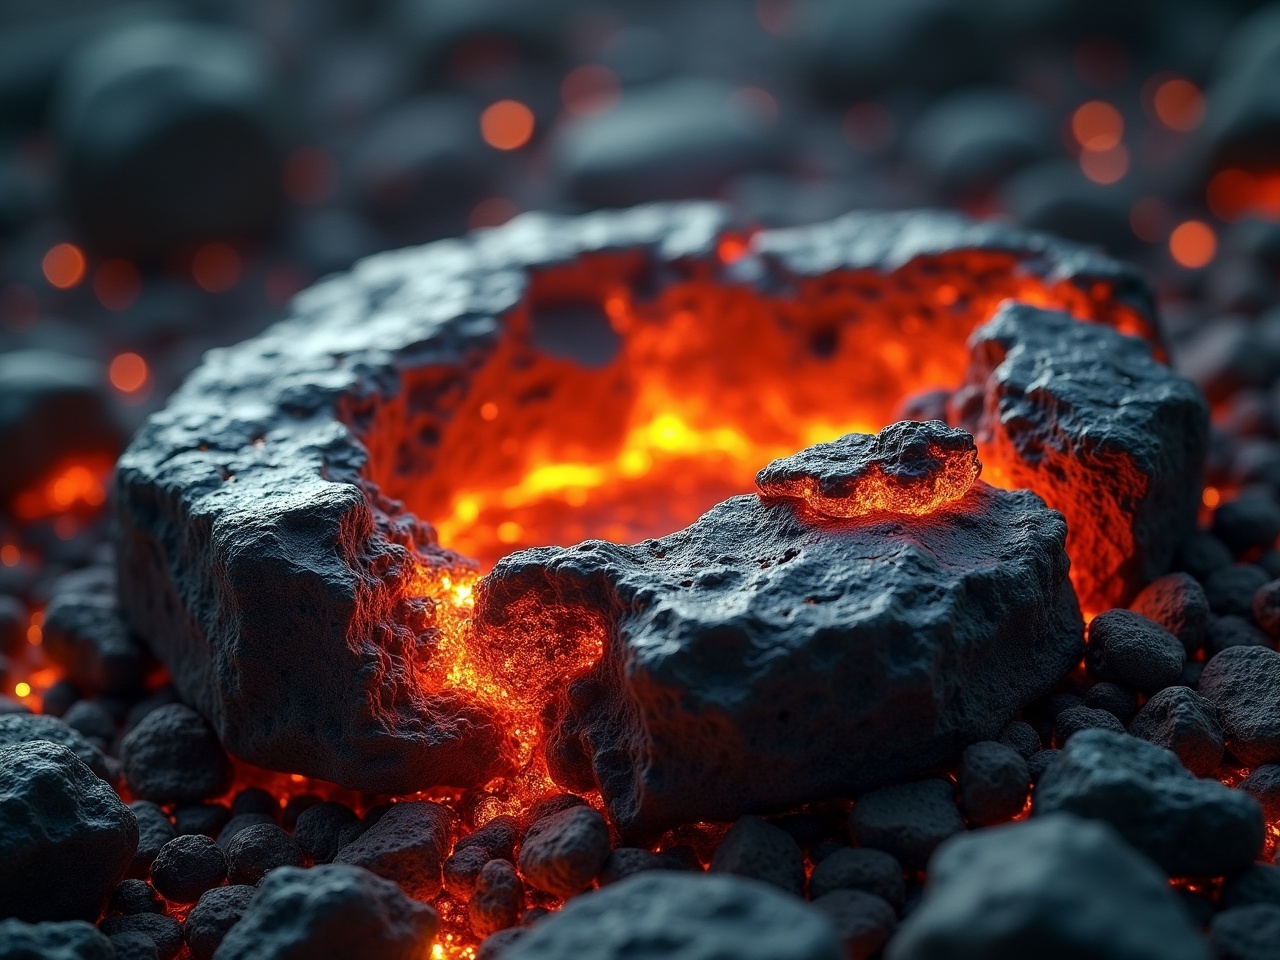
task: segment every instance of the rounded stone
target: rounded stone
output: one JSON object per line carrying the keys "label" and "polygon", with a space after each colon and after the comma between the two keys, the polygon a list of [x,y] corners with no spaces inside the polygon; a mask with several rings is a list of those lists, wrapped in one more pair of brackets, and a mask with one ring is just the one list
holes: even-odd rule
{"label": "rounded stone", "polygon": [[881,898],[900,911],[904,907],[906,891],[902,867],[894,857],[882,851],[869,848],[843,848],[832,853],[815,866],[810,877],[809,890],[811,898],[815,900],[835,890],[846,889],[863,891]]}
{"label": "rounded stone", "polygon": [[213,888],[202,895],[196,904],[189,912],[184,923],[184,935],[194,960],[211,960],[220,944],[230,930],[244,915],[257,892],[255,887],[231,885]]}
{"label": "rounded stone", "polygon": [[967,747],[962,755],[958,779],[961,809],[970,822],[982,826],[989,826],[1009,820],[1022,811],[1027,799],[1030,785],[1030,774],[1025,760],[1011,747],[991,741],[983,741]]}
{"label": "rounded stone", "polygon": [[1263,646],[1239,646],[1226,649],[1214,656],[1207,664],[1198,685],[1198,691],[1215,705],[1225,735],[1228,749],[1245,764],[1256,765],[1280,761],[1280,702],[1274,694],[1280,687],[1280,654]]}
{"label": "rounded stone", "polygon": [[1178,638],[1150,619],[1128,610],[1114,609],[1100,614],[1090,623],[1085,661],[1090,674],[1100,680],[1124,684],[1150,694],[1176,682],[1184,666],[1187,652]]}
{"label": "rounded stone", "polygon": [[166,844],[160,851],[151,867],[152,884],[166,899],[181,903],[195,903],[208,890],[218,886],[227,878],[227,859],[222,850],[211,838],[197,834],[177,837]]}
{"label": "rounded stone", "polygon": [[562,898],[567,898],[586,889],[601,870],[611,850],[609,830],[604,818],[594,809],[586,806],[576,806],[539,820],[530,827],[520,846],[518,863],[521,873],[535,888]]}
{"label": "rounded stone", "polygon": [[1129,728],[1130,734],[1171,750],[1189,771],[1202,777],[1211,775],[1221,762],[1224,748],[1223,733],[1213,703],[1186,687],[1171,685],[1151,697],[1134,718]]}
{"label": "rounded stone", "polygon": [[169,704],[151,711],[121,740],[120,755],[126,781],[137,797],[161,803],[189,803],[220,795],[230,785],[232,767],[214,732],[198,713],[183,704]]}
{"label": "rounded stone", "polygon": [[[251,825],[235,835],[227,846],[226,854],[227,876],[233,884],[257,885],[269,872],[282,867],[302,867],[304,862],[304,855],[295,840],[281,828],[273,823]],[[212,869],[212,855],[209,867]]]}

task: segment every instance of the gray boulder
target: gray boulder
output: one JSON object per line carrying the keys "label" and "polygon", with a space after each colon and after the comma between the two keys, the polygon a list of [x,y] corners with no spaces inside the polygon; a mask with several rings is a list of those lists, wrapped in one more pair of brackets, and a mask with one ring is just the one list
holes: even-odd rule
{"label": "gray boulder", "polygon": [[542,919],[501,953],[502,960],[634,960],[641,957],[661,957],[665,960],[709,960],[727,956],[740,960],[840,960],[844,955],[832,925],[819,910],[764,883],[729,875],[650,871],[573,899],[561,910]]}
{"label": "gray boulder", "polygon": [[1064,812],[1108,822],[1134,847],[1151,858],[1173,876],[1220,876],[1246,869],[1262,851],[1264,824],[1260,805],[1243,792],[1231,789],[1215,780],[1198,780],[1179,762],[1174,752],[1129,735],[1103,730],[1085,730],[1073,736],[1036,784],[1032,815]]}
{"label": "gray boulder", "polygon": [[0,748],[36,741],[45,741],[66,747],[99,778],[111,782],[115,779],[105,756],[96,746],[81,734],[57,718],[46,714],[32,714],[13,713],[0,715]]}
{"label": "gray boulder", "polygon": [[422,801],[396,803],[355,839],[339,849],[334,857],[334,863],[359,866],[396,883],[409,895],[419,900],[430,900],[440,891],[442,884],[442,865],[452,841],[454,825],[452,812],[439,804]]}
{"label": "gray boulder", "polygon": [[116,953],[109,939],[91,924],[85,921],[48,922],[31,924],[15,919],[0,920],[0,956],[7,960],[116,960]]}
{"label": "gray boulder", "polygon": [[1114,830],[1102,823],[1060,814],[983,830],[949,840],[931,860],[923,901],[901,926],[885,953],[886,960],[1022,960],[1033,956],[1041,960],[1209,960],[1210,952],[1165,878],[1153,864],[1126,845]]}

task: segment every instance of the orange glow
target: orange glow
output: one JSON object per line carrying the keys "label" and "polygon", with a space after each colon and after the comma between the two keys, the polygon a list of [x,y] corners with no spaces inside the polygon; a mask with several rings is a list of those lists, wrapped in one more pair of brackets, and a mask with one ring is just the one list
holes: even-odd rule
{"label": "orange glow", "polygon": [[32,691],[30,684],[24,681],[16,683],[14,687],[14,694],[20,699],[28,697]]}
{"label": "orange glow", "polygon": [[1076,109],[1072,116],[1071,125],[1072,132],[1078,144],[1086,151],[1109,151],[1119,145],[1124,132],[1124,121],[1119,111],[1112,105],[1104,101],[1097,100],[1087,102]]}
{"label": "orange glow", "polygon": [[117,312],[126,310],[134,304],[141,290],[141,277],[136,267],[128,261],[119,259],[112,259],[104,262],[94,271],[93,288],[96,297],[105,308]]}
{"label": "orange glow", "polygon": [[71,289],[83,280],[86,270],[86,259],[81,249],[72,243],[57,243],[47,251],[42,260],[42,270],[47,281],[57,289]]}
{"label": "orange glow", "polygon": [[15,544],[4,544],[0,549],[0,563],[7,567],[13,567],[18,565],[21,561],[21,551]]}
{"label": "orange glow", "polygon": [[1204,506],[1210,509],[1216,508],[1221,503],[1221,494],[1215,487],[1205,487],[1202,494],[1202,501]]}
{"label": "orange glow", "polygon": [[527,144],[533,135],[535,124],[535,118],[529,107],[519,101],[507,99],[496,102],[485,109],[480,117],[481,133],[486,143],[497,149],[506,151],[515,150]]}
{"label": "orange glow", "polygon": [[1080,154],[1079,161],[1083,174],[1090,180],[1101,185],[1109,185],[1117,182],[1125,176],[1129,168],[1129,155],[1127,150],[1122,144],[1118,144],[1107,150],[1085,150]]}
{"label": "orange glow", "polygon": [[109,379],[113,386],[123,393],[130,394],[138,391],[146,385],[149,379],[149,372],[147,363],[140,355],[130,352],[118,354],[112,361],[109,368]]}
{"label": "orange glow", "polygon": [[194,256],[192,263],[192,275],[197,284],[208,293],[225,292],[235,287],[239,281],[242,269],[241,258],[234,248],[228,244],[220,242],[214,242],[201,247]]}
{"label": "orange glow", "polygon": [[1213,229],[1203,222],[1193,220],[1184,222],[1174,229],[1170,237],[1169,246],[1171,256],[1179,265],[1191,269],[1202,268],[1212,261],[1216,253],[1217,241]]}
{"label": "orange glow", "polygon": [[1154,94],[1152,104],[1157,117],[1167,128],[1180,132],[1190,132],[1199,126],[1205,114],[1205,98],[1197,86],[1188,80],[1180,78],[1174,78],[1165,81],[1158,86]]}
{"label": "orange glow", "polygon": [[106,502],[106,479],[113,468],[111,460],[105,457],[90,457],[66,462],[56,468],[44,479],[16,496],[11,506],[15,516],[24,521],[43,519],[74,511],[96,509]]}
{"label": "orange glow", "polygon": [[1241,169],[1229,168],[1218,172],[1209,181],[1206,191],[1206,199],[1212,213],[1221,220],[1232,222],[1248,216],[1253,216],[1271,220],[1280,220],[1280,172],[1249,172]]}
{"label": "orange glow", "polygon": [[583,117],[606,112],[616,106],[621,97],[621,82],[613,71],[599,64],[589,64],[574,68],[562,81],[560,91],[565,110],[574,116]]}

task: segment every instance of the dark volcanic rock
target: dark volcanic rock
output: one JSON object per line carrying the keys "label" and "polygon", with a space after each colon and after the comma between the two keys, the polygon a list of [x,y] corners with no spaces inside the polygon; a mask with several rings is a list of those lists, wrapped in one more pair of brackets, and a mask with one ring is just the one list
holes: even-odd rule
{"label": "dark volcanic rock", "polygon": [[304,855],[295,840],[275,823],[267,823],[250,826],[239,832],[231,839],[226,848],[227,875],[233,884],[256,884],[269,872],[280,867],[288,866],[301,867],[304,863]]}
{"label": "dark volcanic rock", "polygon": [[[510,356],[531,357],[520,318],[534,293],[531,272],[579,269],[604,251],[637,266],[619,280],[678,288],[706,289],[730,271],[729,294],[760,297],[855,275],[877,286],[908,281],[903,308],[918,299],[922,316],[935,314],[935,280],[914,277],[919,268],[965,255],[983,259],[982,283],[997,297],[1039,282],[1070,299],[1084,316],[1152,329],[1152,295],[1135,271],[1078,247],[949,214],[858,213],[825,225],[754,234],[749,252],[729,271],[717,253],[728,213],[714,205],[688,204],[567,218],[531,214],[497,230],[372,259],[298,297],[292,317],[253,340],[209,357],[137,435],[117,470],[118,556],[125,616],[167,667],[183,698],[208,718],[231,753],[257,764],[326,778],[357,789],[401,794],[444,783],[471,787],[506,771],[504,725],[467,694],[435,684],[436,615],[411,588],[422,568],[457,563],[393,499],[418,506],[423,477],[442,482],[436,436],[470,450],[471,427],[455,404],[472,402],[467,370],[504,378]],[[1004,710],[975,703],[961,712],[982,729],[945,732],[949,755],[971,740],[995,735]],[[766,798],[773,807],[795,802],[778,787],[795,779],[783,765]],[[818,793],[844,789],[837,761],[808,764],[829,769]],[[1012,701],[1041,688],[1037,675],[1008,695]],[[838,310],[844,333],[854,331],[862,314]],[[845,356],[865,352],[853,335],[839,338]],[[740,798],[729,797],[724,818],[741,813]],[[1027,650],[1028,664],[1046,660],[1040,652]],[[873,769],[858,757],[848,767]],[[990,624],[990,611],[971,619]]]}
{"label": "dark volcanic rock", "polygon": [[1027,798],[1030,784],[1030,776],[1026,761],[1011,747],[990,740],[970,745],[963,753],[959,773],[959,793],[961,809],[972,823],[985,826],[1007,821],[1021,811]]}
{"label": "dark volcanic rock", "polygon": [[906,866],[913,869],[922,869],[937,846],[950,836],[964,831],[965,825],[953,797],[951,782],[944,780],[925,780],[877,790],[859,797],[851,813],[851,831],[860,844],[890,853]]}
{"label": "dark volcanic rock", "polygon": [[1274,640],[1280,637],[1280,580],[1272,580],[1259,588],[1254,595],[1251,609],[1255,622]]}
{"label": "dark volcanic rock", "polygon": [[121,742],[120,755],[126,781],[138,797],[163,803],[181,803],[198,801],[221,794],[229,785],[232,774],[231,764],[212,730],[199,714],[183,704],[168,704],[150,712]]}
{"label": "dark volcanic rock", "polygon": [[152,881],[156,888],[166,899],[181,903],[195,903],[207,891],[221,884],[227,877],[227,858],[220,847],[211,839],[203,835],[193,834],[174,838],[162,848],[152,865],[151,871]]}
{"label": "dark volcanic rock", "polygon": [[535,888],[562,898],[567,898],[586,889],[600,871],[609,855],[611,846],[608,825],[598,811],[586,806],[575,806],[539,820],[530,826],[521,844],[518,861],[521,873]]}
{"label": "dark volcanic rock", "polygon": [[1178,545],[1194,524],[1201,493],[1200,475],[1208,439],[1208,405],[1196,387],[1155,360],[1147,344],[1101,325],[1081,324],[1068,315],[1008,302],[972,336],[967,390],[982,395],[982,404],[965,404],[963,423],[1014,486],[1032,488],[1067,518],[1072,556],[1090,558],[1088,565],[1073,570],[1082,605],[1095,611],[1126,602],[1145,584],[1166,571]]}
{"label": "dark volcanic rock", "polygon": [[[781,808],[817,796],[853,792],[924,771],[952,758],[967,741],[993,738],[1019,707],[1045,692],[1079,658],[1081,621],[1065,571],[1062,519],[1028,493],[999,491],[979,482],[925,519],[886,513],[837,524],[816,518],[790,498],[737,497],[722,503],[684,531],[631,547],[593,541],[573,547],[531,549],[505,558],[479,586],[476,622],[498,652],[537,645],[548,630],[580,639],[583,621],[601,623],[606,652],[590,675],[595,693],[570,693],[554,733],[553,772],[580,783],[587,760],[623,833],[646,834],[677,822],[730,818],[745,809]],[[537,638],[514,612],[532,606],[540,610]],[[761,473],[767,490],[786,468],[786,461]],[[790,459],[822,469],[824,450]],[[877,446],[841,441],[844,448],[880,456]]]}
{"label": "dark volcanic rock", "polygon": [[845,889],[858,890],[873,894],[889,903],[896,910],[901,910],[905,902],[905,883],[901,866],[893,856],[882,851],[868,848],[846,848],[835,851],[815,866],[810,877],[810,894],[815,900],[835,890]]}
{"label": "dark volcanic rock", "polygon": [[650,870],[672,869],[672,861],[661,854],[641,848],[621,847],[612,850],[600,871],[597,881],[600,886],[616,883],[633,875]]}
{"label": "dark volcanic rock", "polygon": [[164,912],[165,907],[158,894],[152,885],[141,879],[132,878],[121,881],[112,892],[107,909],[110,915],[127,915],[139,913],[153,913]]}
{"label": "dark volcanic rock", "polygon": [[409,898],[395,884],[362,869],[344,864],[330,864],[307,869],[283,867],[267,875],[240,921],[228,931],[217,949],[218,960],[327,960],[334,957],[360,957],[369,960],[416,960],[426,954],[438,928],[438,916],[432,908]]}
{"label": "dark volcanic rock", "polygon": [[1146,858],[1136,854],[1109,826],[1064,815],[1055,815],[981,831],[947,842],[931,862],[924,897],[889,945],[885,960],[1025,960],[1029,957],[1087,957],[1108,960],[1209,960],[1209,951],[1162,874]]}
{"label": "dark volcanic rock", "polygon": [[1188,655],[1194,654],[1203,645],[1209,617],[1209,606],[1202,585],[1188,573],[1172,573],[1151,582],[1134,599],[1130,606],[1131,610],[1157,623],[1180,640]]}
{"label": "dark volcanic rock", "polygon": [[176,837],[176,832],[172,823],[161,807],[149,801],[135,801],[129,805],[138,826],[139,840],[129,871],[129,877],[146,878],[154,860],[165,845]]}
{"label": "dark volcanic rock", "polygon": [[115,960],[115,953],[109,939],[88,922],[80,921],[26,923],[16,919],[0,920],[0,956],[8,960]]}
{"label": "dark volcanic rock", "polygon": [[216,839],[228,824],[231,818],[229,809],[221,803],[200,803],[178,806],[173,812],[173,821],[178,834],[201,834]]}
{"label": "dark volcanic rock", "polygon": [[1237,907],[1224,910],[1215,916],[1209,925],[1209,939],[1218,960],[1273,960],[1277,955],[1277,944],[1280,940],[1280,906],[1272,904],[1256,904],[1251,906]]}
{"label": "dark volcanic rock", "polygon": [[491,861],[482,869],[477,878],[473,895],[468,905],[468,914],[472,930],[478,936],[484,937],[503,929],[517,926],[525,905],[524,888],[513,864],[506,860],[497,859]]}
{"label": "dark volcanic rock", "polygon": [[1259,854],[1265,834],[1260,807],[1251,798],[1216,781],[1195,779],[1170,751],[1125,734],[1093,729],[1074,736],[1037,783],[1032,809],[1035,815],[1065,812],[1107,821],[1133,846],[1156,861],[1173,876],[1219,876],[1247,868]]}
{"label": "dark volcanic rock", "polygon": [[1233,647],[1250,646],[1269,647],[1269,641],[1267,635],[1245,617],[1234,615],[1219,616],[1211,614],[1205,640],[1205,657],[1210,660],[1222,651]]}
{"label": "dark volcanic rock", "polygon": [[179,952],[183,944],[183,934],[181,925],[178,921],[166,915],[153,913],[144,913],[128,916],[109,917],[99,924],[99,929],[115,942],[118,937],[127,936],[141,936],[152,943],[160,960],[172,960]]}
{"label": "dark volcanic rock", "polygon": [[225,852],[234,838],[242,831],[251,827],[261,825],[275,825],[273,819],[266,814],[258,813],[248,813],[230,817],[219,831],[216,838],[217,843]]}
{"label": "dark volcanic rock", "polygon": [[1001,732],[998,739],[1001,743],[1013,747],[1024,759],[1028,759],[1043,748],[1039,736],[1034,727],[1024,721],[1016,720],[1010,722]]}
{"label": "dark volcanic rock", "polygon": [[1280,869],[1272,864],[1257,863],[1240,873],[1226,879],[1221,890],[1220,902],[1223,909],[1262,903],[1280,906]]}
{"label": "dark volcanic rock", "polygon": [[103,753],[81,734],[55,717],[41,714],[27,714],[13,713],[0,715],[0,748],[36,741],[45,741],[66,747],[97,776],[109,782],[114,780]]}
{"label": "dark volcanic rock", "polygon": [[357,821],[356,814],[344,804],[327,801],[312,806],[299,815],[294,830],[294,838],[305,854],[315,863],[327,863],[331,861],[339,848],[339,835],[342,828]]}
{"label": "dark volcanic rock", "polygon": [[441,866],[453,836],[453,815],[447,808],[431,802],[415,801],[396,804],[356,839],[338,850],[333,862],[358,866],[399,884],[408,895],[419,900],[429,900],[439,892],[442,884]]}
{"label": "dark volcanic rock", "polygon": [[1271,575],[1260,567],[1252,564],[1242,563],[1218,569],[1207,577],[1204,584],[1207,599],[1211,609],[1215,614],[1246,617],[1251,615],[1254,595],[1271,580]]}
{"label": "dark volcanic rock", "polygon": [[0,748],[0,865],[0,913],[28,921],[86,919],[97,919],[114,886],[124,877],[139,839],[135,818],[112,789],[62,745],[38,741]]}
{"label": "dark volcanic rock", "polygon": [[1257,767],[1238,785],[1239,789],[1253,797],[1263,809],[1264,816],[1269,822],[1280,819],[1280,764],[1264,764]]}
{"label": "dark volcanic rock", "polygon": [[1127,725],[1137,713],[1139,708],[1138,692],[1130,687],[1103,681],[1096,684],[1087,691],[1084,698],[1084,706],[1094,709],[1104,710],[1120,720],[1122,724]]}
{"label": "dark volcanic rock", "polygon": [[1187,769],[1198,776],[1209,776],[1222,760],[1224,746],[1223,733],[1213,703],[1191,690],[1181,686],[1170,686],[1152,696],[1134,718],[1129,728],[1132,735],[1171,750]]}
{"label": "dark volcanic rock", "polygon": [[1109,711],[1083,706],[1069,708],[1059,713],[1055,721],[1053,743],[1060,748],[1074,735],[1084,730],[1093,729],[1103,729],[1121,733],[1125,732],[1124,724]]}
{"label": "dark volcanic rock", "polygon": [[67,574],[57,582],[45,614],[42,649],[65,671],[68,678],[84,689],[115,694],[135,692],[143,685],[151,661],[146,651],[132,635],[121,618],[118,608],[114,567],[98,566]]}
{"label": "dark volcanic rock", "polygon": [[1128,685],[1150,694],[1177,681],[1185,664],[1186,652],[1178,638],[1155,622],[1130,610],[1114,609],[1098,615],[1090,624],[1085,659],[1090,674],[1101,680]]}
{"label": "dark volcanic rock", "polygon": [[731,873],[769,883],[797,896],[803,896],[805,881],[804,855],[796,841],[784,831],[754,816],[747,816],[738,820],[724,837],[711,861],[709,869],[713,872]]}
{"label": "dark volcanic rock", "polygon": [[233,885],[214,888],[204,893],[188,914],[184,924],[184,935],[194,960],[210,960],[227,933],[244,915],[257,892],[255,887]]}
{"label": "dark volcanic rock", "polygon": [[1239,646],[1226,649],[1214,656],[1205,667],[1198,688],[1200,693],[1214,703],[1225,734],[1228,749],[1245,764],[1254,765],[1280,761],[1280,699],[1275,695],[1280,686],[1280,653],[1261,646]]}
{"label": "dark volcanic rock", "polygon": [[897,924],[895,909],[881,898],[858,890],[838,889],[814,899],[813,906],[827,916],[843,944],[847,960],[869,960],[880,955],[880,951],[892,935]]}
{"label": "dark volcanic rock", "polygon": [[569,957],[621,960],[656,951],[669,960],[707,960],[728,956],[740,960],[840,960],[844,955],[832,927],[820,911],[763,883],[725,874],[692,874],[657,871],[643,873],[595,892],[573,898],[562,910],[547,916],[500,954],[502,960],[562,960]]}

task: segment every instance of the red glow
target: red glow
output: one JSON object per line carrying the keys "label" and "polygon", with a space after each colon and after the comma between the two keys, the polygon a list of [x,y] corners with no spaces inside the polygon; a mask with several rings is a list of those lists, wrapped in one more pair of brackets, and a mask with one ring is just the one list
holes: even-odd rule
{"label": "red glow", "polygon": [[1231,222],[1250,216],[1271,220],[1280,220],[1280,172],[1267,171],[1253,172],[1232,168],[1217,172],[1210,180],[1206,192],[1207,203],[1215,216],[1222,220]]}
{"label": "red glow", "polygon": [[1173,78],[1163,82],[1156,89],[1151,103],[1157,117],[1167,128],[1180,132],[1189,132],[1197,128],[1203,119],[1206,107],[1204,95],[1194,83],[1182,78]]}
{"label": "red glow", "polygon": [[526,105],[517,101],[508,99],[496,102],[483,111],[480,121],[482,135],[485,142],[496,149],[507,151],[515,150],[527,144],[533,135],[535,123],[534,115]]}
{"label": "red glow", "polygon": [[75,287],[83,280],[86,270],[86,259],[81,249],[73,244],[64,242],[55,245],[43,256],[42,269],[46,280],[53,286],[59,289],[69,289]]}
{"label": "red glow", "polygon": [[106,497],[106,479],[114,468],[111,459],[102,455],[71,460],[56,467],[43,479],[16,496],[11,505],[13,514],[21,520],[31,521],[53,517],[74,511],[93,510],[104,505]]}
{"label": "red glow", "polygon": [[1094,100],[1081,105],[1072,115],[1071,126],[1072,132],[1078,144],[1086,151],[1110,151],[1119,145],[1124,132],[1124,121],[1119,111],[1112,105],[1104,101]]}
{"label": "red glow", "polygon": [[1192,220],[1184,222],[1174,229],[1170,237],[1169,246],[1171,256],[1179,265],[1189,269],[1199,269],[1209,264],[1216,254],[1217,240],[1213,230],[1205,222]]}

